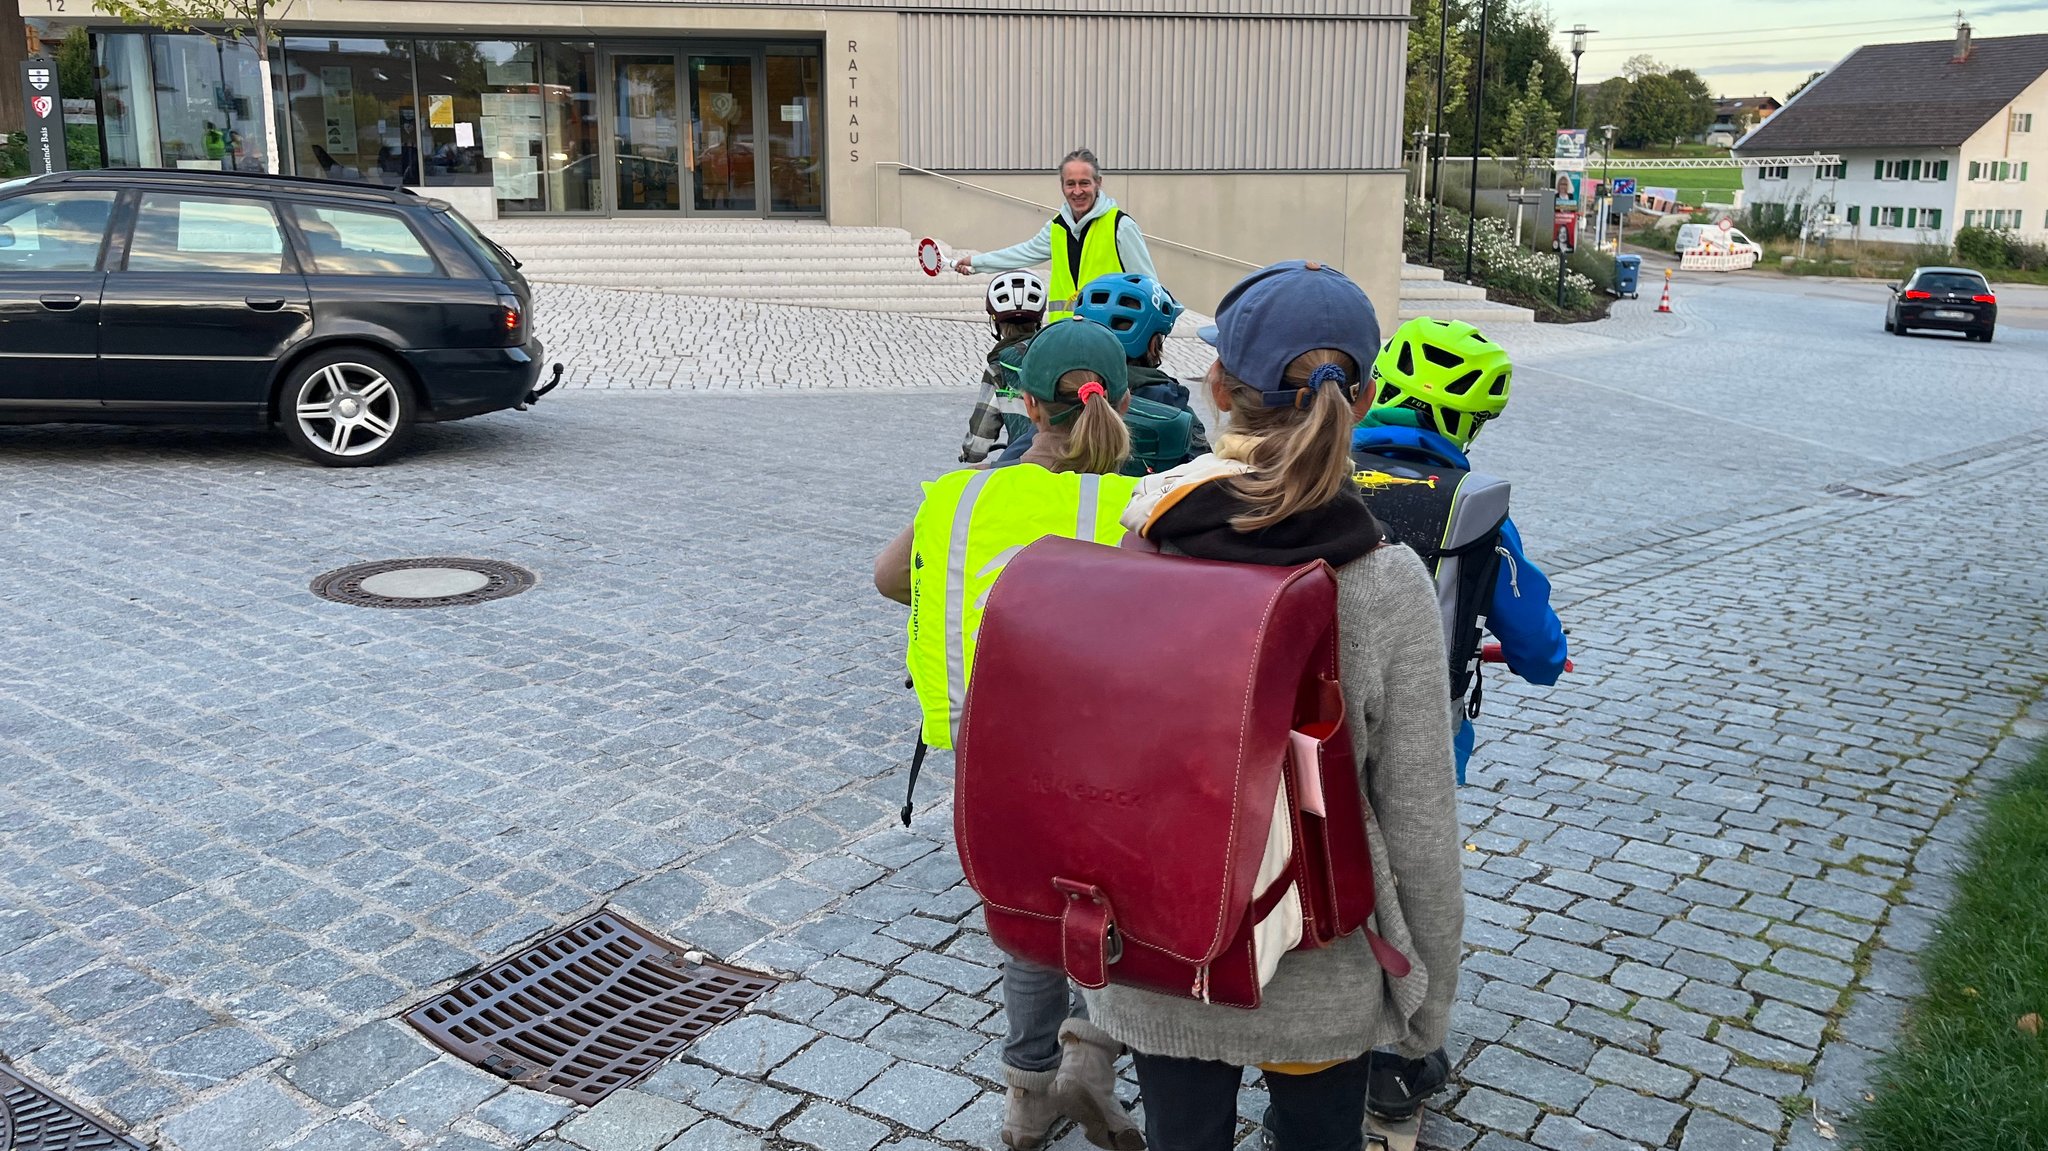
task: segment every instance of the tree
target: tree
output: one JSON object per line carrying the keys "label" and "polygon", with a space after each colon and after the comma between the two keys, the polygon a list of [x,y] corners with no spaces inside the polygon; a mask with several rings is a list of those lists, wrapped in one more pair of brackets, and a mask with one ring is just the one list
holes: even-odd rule
{"label": "tree", "polygon": [[1824,70],[1816,70],[1792,89],[1786,98],[1787,103],[1824,74]]}
{"label": "tree", "polygon": [[1666,72],[1667,68],[1646,52],[1629,57],[1622,66],[1622,72],[1632,82],[1649,75],[1660,75]]}
{"label": "tree", "polygon": [[1702,78],[1690,69],[1677,69],[1668,73],[1667,78],[1677,84],[1671,129],[1672,136],[1690,137],[1703,133],[1714,122],[1716,102],[1711,90]]}
{"label": "tree", "polygon": [[[1417,0],[1408,43],[1407,76],[1404,94],[1404,122],[1413,141],[1415,132],[1434,130],[1436,125],[1437,55],[1442,7],[1439,0]],[[1446,42],[1443,93],[1448,125],[1448,110],[1464,106],[1471,61],[1459,25],[1465,17],[1460,5],[1451,4],[1451,32]],[[1444,141],[1434,144],[1439,153],[1444,149]]]}
{"label": "tree", "polygon": [[1625,106],[1631,87],[1630,82],[1626,77],[1616,76],[1602,81],[1593,87],[1590,96],[1582,98],[1580,104],[1580,122],[1577,126],[1589,129],[1589,140],[1603,139],[1598,130],[1604,124],[1622,125],[1625,117]]}
{"label": "tree", "polygon": [[1631,82],[1621,122],[1620,142],[1623,146],[1639,148],[1651,144],[1667,144],[1675,137],[1686,134],[1685,96],[1682,85],[1671,77],[1656,73],[1647,73]]}
{"label": "tree", "polygon": [[1552,156],[1561,118],[1558,112],[1543,96],[1543,63],[1538,60],[1531,63],[1526,82],[1508,107],[1502,129],[1503,150],[1521,160],[1520,169],[1525,172],[1531,159]]}
{"label": "tree", "polygon": [[96,0],[99,10],[124,22],[152,26],[175,32],[196,32],[241,43],[253,49],[258,60],[267,172],[279,172],[279,138],[276,120],[274,87],[269,48],[275,38],[275,22],[288,12],[295,0]]}
{"label": "tree", "polygon": [[88,30],[74,27],[57,46],[56,59],[60,92],[65,99],[95,99],[95,67]]}

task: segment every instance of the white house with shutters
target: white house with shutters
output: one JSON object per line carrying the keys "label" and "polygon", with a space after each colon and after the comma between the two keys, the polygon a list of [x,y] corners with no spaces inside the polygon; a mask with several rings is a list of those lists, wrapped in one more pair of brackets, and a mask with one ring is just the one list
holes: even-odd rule
{"label": "white house with shutters", "polygon": [[1819,218],[1834,237],[1904,243],[1950,243],[1959,227],[2007,228],[2031,239],[2048,238],[2048,34],[1973,40],[1965,23],[1954,40],[1865,46],[1856,50],[1742,138],[1734,150],[1745,159],[1835,153],[1843,163],[1824,168],[1763,164],[1744,168],[1744,205],[1781,204],[1799,219]]}

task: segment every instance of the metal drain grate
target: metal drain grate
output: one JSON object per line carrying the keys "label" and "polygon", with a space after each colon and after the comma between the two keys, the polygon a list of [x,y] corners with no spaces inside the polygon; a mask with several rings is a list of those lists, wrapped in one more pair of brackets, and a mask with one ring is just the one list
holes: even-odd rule
{"label": "metal drain grate", "polygon": [[449,1052],[518,1084],[590,1105],[652,1072],[660,1063],[777,985],[773,978],[713,963],[690,961],[680,948],[608,910],[554,934],[406,1015],[407,1021]]}
{"label": "metal drain grate", "polygon": [[454,557],[430,557],[375,561],[347,566],[315,577],[310,586],[313,593],[327,600],[351,605],[385,608],[413,608],[462,606],[513,596],[537,584],[534,572],[502,561]]}
{"label": "metal drain grate", "polygon": [[100,1151],[104,1149],[143,1151],[143,1145],[132,1139],[112,1133],[84,1113],[6,1068],[0,1065],[0,1151]]}

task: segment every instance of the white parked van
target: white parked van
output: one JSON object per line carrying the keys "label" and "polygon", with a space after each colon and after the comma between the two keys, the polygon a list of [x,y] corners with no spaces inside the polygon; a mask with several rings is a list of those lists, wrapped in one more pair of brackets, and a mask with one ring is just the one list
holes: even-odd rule
{"label": "white parked van", "polygon": [[1715,254],[1732,254],[1749,253],[1760,259],[1764,253],[1761,245],[1751,240],[1737,228],[1723,229],[1717,224],[1688,223],[1680,227],[1676,239],[1676,252],[1681,253],[1704,248]]}

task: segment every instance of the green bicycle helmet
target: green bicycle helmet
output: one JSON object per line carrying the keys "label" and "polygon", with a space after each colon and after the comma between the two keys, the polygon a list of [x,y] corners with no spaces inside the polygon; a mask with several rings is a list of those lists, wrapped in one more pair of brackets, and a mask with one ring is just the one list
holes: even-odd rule
{"label": "green bicycle helmet", "polygon": [[[1373,409],[1400,408],[1414,413],[1416,425],[1444,436],[1463,450],[1486,422],[1502,413],[1510,396],[1512,367],[1508,354],[1468,323],[1420,317],[1401,324],[1373,361]],[[1381,422],[1410,422],[1404,419]]]}

